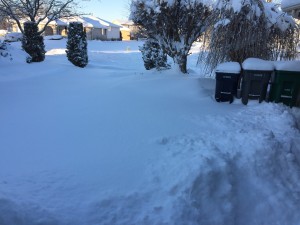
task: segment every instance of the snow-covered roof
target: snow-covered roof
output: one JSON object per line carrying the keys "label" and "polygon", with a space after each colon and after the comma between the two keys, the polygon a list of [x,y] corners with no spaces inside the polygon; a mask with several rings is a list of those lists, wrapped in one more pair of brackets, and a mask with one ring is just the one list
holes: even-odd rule
{"label": "snow-covered roof", "polygon": [[294,17],[300,19],[300,0],[282,0],[281,6],[282,10],[289,13],[290,14]]}
{"label": "snow-covered roof", "polygon": [[79,22],[83,24],[83,27],[96,28],[108,29],[107,28],[107,26],[103,25],[98,21],[91,18],[85,17],[71,17],[73,18],[61,19],[68,24],[71,22]]}
{"label": "snow-covered roof", "polygon": [[273,71],[274,69],[274,64],[273,62],[260,59],[256,58],[247,58],[242,64],[242,68],[245,70],[251,70],[268,71]]}
{"label": "snow-covered roof", "polygon": [[66,26],[67,26],[67,23],[65,22],[60,19],[56,19],[56,20],[50,22],[49,24],[51,25]]}
{"label": "snow-covered roof", "polygon": [[237,74],[241,72],[241,67],[239,63],[237,62],[224,62],[226,63],[222,63],[217,66],[216,71],[216,72],[223,73],[235,73]]}
{"label": "snow-covered roof", "polygon": [[74,21],[80,22],[82,23],[84,27],[100,28],[105,29],[109,28],[110,27],[120,28],[121,26],[115,24],[105,20],[98,18],[100,17],[90,16],[83,16],[81,17],[74,17],[66,19],[63,19],[63,21],[67,23],[72,22],[76,22]]}
{"label": "snow-covered roof", "polygon": [[83,21],[82,22],[84,27],[88,27],[99,28],[106,29],[108,28],[108,24],[104,23],[96,17],[92,16],[84,16],[79,18]]}
{"label": "snow-covered roof", "polygon": [[128,20],[119,19],[112,21],[116,24],[123,25],[127,25],[131,26],[135,24],[134,23],[132,20]]}
{"label": "snow-covered roof", "polygon": [[276,70],[287,71],[300,72],[300,61],[277,61],[279,62],[274,62],[275,66],[275,68]]}
{"label": "snow-covered roof", "polygon": [[281,5],[282,9],[294,8],[295,9],[300,9],[300,0],[282,0],[282,1]]}
{"label": "snow-covered roof", "polygon": [[128,32],[132,31],[127,27],[121,26],[120,30],[125,31],[130,31]]}
{"label": "snow-covered roof", "polygon": [[121,28],[122,26],[116,24],[100,18],[98,17],[94,17],[96,18],[100,21],[107,26],[117,28]]}

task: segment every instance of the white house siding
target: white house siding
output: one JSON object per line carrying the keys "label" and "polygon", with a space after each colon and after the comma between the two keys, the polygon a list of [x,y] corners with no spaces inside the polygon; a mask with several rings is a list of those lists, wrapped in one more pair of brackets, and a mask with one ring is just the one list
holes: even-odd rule
{"label": "white house siding", "polygon": [[109,27],[107,33],[107,39],[110,40],[120,39],[120,28],[118,27],[119,28],[115,27]]}
{"label": "white house siding", "polygon": [[105,29],[97,28],[86,27],[85,29],[87,38],[89,40],[107,40],[107,36],[105,35],[103,31]]}

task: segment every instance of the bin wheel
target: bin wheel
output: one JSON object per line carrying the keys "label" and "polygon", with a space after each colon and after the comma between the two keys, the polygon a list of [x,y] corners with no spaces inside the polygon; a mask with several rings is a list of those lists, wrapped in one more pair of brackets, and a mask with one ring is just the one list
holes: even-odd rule
{"label": "bin wheel", "polygon": [[242,98],[242,103],[245,105],[249,104],[248,103],[248,99]]}

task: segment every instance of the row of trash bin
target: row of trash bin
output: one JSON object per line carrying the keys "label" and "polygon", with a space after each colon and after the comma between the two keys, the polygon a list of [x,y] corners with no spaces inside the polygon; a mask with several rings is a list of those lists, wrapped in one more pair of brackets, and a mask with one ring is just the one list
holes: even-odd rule
{"label": "row of trash bin", "polygon": [[257,100],[261,103],[263,101],[267,101],[279,103],[283,103],[291,107],[295,106],[300,107],[300,61],[279,61],[277,62],[267,61],[255,58],[249,58],[244,61],[241,66],[238,62],[229,62],[220,64],[216,69],[216,80],[215,99],[219,102],[228,102],[233,103],[234,97],[241,98],[242,103],[246,105],[249,99],[252,100]]}

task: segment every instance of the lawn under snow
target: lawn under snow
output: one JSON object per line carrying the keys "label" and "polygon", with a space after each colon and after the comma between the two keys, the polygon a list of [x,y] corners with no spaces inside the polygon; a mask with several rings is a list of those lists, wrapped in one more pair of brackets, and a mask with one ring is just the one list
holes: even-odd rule
{"label": "lawn under snow", "polygon": [[217,103],[214,99],[214,79],[202,76],[201,68],[196,67],[198,46],[193,47],[194,54],[189,56],[189,76],[181,75],[173,69],[168,71],[145,71],[138,47],[143,42],[107,42],[89,41],[89,65],[83,69],[74,66],[67,61],[65,53],[65,40],[54,41],[48,40],[46,44],[47,53],[46,60],[41,63],[25,64],[25,54],[20,49],[20,43],[13,43],[10,47],[13,60],[0,57],[0,225],[181,225],[263,225],[300,225],[300,108],[291,109],[280,104],[250,102],[246,107],[237,99],[233,104]]}

